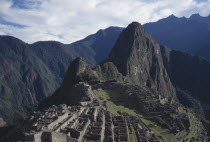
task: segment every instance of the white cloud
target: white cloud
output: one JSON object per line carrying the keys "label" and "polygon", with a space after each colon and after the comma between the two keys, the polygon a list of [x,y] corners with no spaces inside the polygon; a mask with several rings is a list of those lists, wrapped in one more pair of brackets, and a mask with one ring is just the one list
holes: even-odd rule
{"label": "white cloud", "polygon": [[179,16],[179,17],[184,16],[188,17],[194,13],[199,13],[204,16],[209,15],[210,11],[210,0],[200,2],[193,0],[131,0],[69,0],[24,0],[24,6],[29,8],[21,8],[14,5],[13,1],[9,0],[0,0],[0,18],[8,22],[26,26],[21,28],[17,26],[7,25],[0,24],[0,34],[7,34],[12,35],[30,43],[41,40],[57,40],[66,43],[70,43],[85,37],[86,36],[95,32],[99,29],[105,28],[109,26],[126,26],[133,21],[138,21],[144,23],[155,21],[161,18],[163,18],[172,14]]}

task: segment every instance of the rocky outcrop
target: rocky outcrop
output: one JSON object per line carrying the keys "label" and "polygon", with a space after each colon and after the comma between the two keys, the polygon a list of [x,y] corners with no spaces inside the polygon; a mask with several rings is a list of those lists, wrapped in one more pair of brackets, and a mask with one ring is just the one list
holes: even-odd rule
{"label": "rocky outcrop", "polygon": [[6,122],[1,118],[0,119],[0,128],[6,126]]}
{"label": "rocky outcrop", "polygon": [[169,97],[174,96],[175,93],[169,77],[163,65],[162,57],[160,51],[160,46],[153,40],[151,36],[147,34],[141,25],[137,22],[132,22],[120,35],[120,36],[112,50],[109,57],[109,60],[114,63],[119,71],[123,75],[127,77],[128,82],[148,87],[158,92],[160,96]]}

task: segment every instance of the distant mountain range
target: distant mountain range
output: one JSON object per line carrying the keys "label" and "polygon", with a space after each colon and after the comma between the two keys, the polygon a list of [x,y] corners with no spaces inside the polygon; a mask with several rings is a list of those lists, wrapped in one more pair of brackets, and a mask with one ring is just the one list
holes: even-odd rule
{"label": "distant mountain range", "polygon": [[[116,27],[110,27],[104,30],[100,30],[96,33],[85,38],[85,39],[69,44],[64,44],[54,41],[40,41],[33,44],[28,44],[14,37],[8,36],[0,36],[0,116],[11,125],[15,123],[28,115],[40,101],[52,94],[59,86],[70,63],[77,57],[83,57],[92,67],[108,58],[108,56],[113,46],[119,35],[124,28]],[[146,31],[156,40],[162,45],[166,45],[170,48],[194,54],[210,60],[210,55],[209,51],[210,41],[209,22],[210,17],[202,17],[198,15],[193,15],[189,18],[178,18],[172,15],[153,23],[150,23],[143,25]],[[197,82],[198,87],[193,84],[190,84],[183,82],[182,78],[177,78],[177,76],[183,76],[187,80],[191,79],[192,76],[195,82],[202,78],[199,82],[209,82],[204,78],[208,79],[208,62],[200,58],[192,56],[188,54],[182,57],[183,54],[173,54],[179,51],[170,51],[166,50],[159,51],[168,53],[163,62],[165,65],[169,75],[171,75],[171,81],[177,89],[179,93],[179,97],[185,99],[184,103],[190,100],[194,100],[186,104],[195,106],[199,112],[204,114],[204,111],[199,102],[195,98],[202,101],[208,100],[208,87]],[[180,64],[181,61],[176,62],[177,58],[174,57],[180,55],[179,61],[183,60],[185,64]],[[185,66],[188,65],[187,70],[182,70],[183,66]],[[202,68],[202,70],[194,70],[194,67]],[[152,85],[152,81],[148,81],[148,84]],[[205,103],[205,107],[208,108],[208,103]],[[173,76],[173,71],[177,74]],[[198,95],[200,90],[202,95]],[[193,72],[190,75],[189,72]]]}
{"label": "distant mountain range", "polygon": [[188,18],[184,18],[186,17],[179,18],[173,15],[170,16],[166,18],[160,20],[156,22],[150,23],[145,24],[144,27],[149,34],[153,36],[161,45],[165,45],[172,49],[186,52],[191,53],[195,55],[198,55],[208,60],[210,60],[210,16],[206,17],[203,17],[198,14],[195,14]]}

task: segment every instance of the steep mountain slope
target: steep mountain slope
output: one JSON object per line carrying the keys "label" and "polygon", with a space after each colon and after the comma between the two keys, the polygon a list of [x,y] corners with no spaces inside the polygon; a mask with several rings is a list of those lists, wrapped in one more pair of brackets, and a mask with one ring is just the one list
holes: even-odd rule
{"label": "steep mountain slope", "polygon": [[15,38],[6,36],[0,36],[0,63],[1,61],[0,68],[0,88],[1,86],[0,93],[0,114],[3,118],[5,120],[10,123],[14,122],[19,119],[25,117],[27,112],[32,109],[33,106],[53,92],[58,85],[55,77],[46,65],[38,58],[34,55],[29,46],[25,43]]}
{"label": "steep mountain slope", "polygon": [[79,47],[83,49],[82,47],[89,48],[91,48],[94,52],[95,54],[92,56],[94,57],[96,62],[92,62],[91,64],[97,64],[101,62],[102,61],[107,58],[113,46],[119,35],[124,28],[116,27],[110,27],[104,30],[100,30],[96,33],[87,37],[84,39],[71,44],[71,46],[76,47],[77,51]]}
{"label": "steep mountain slope", "polygon": [[62,79],[66,70],[66,66],[76,57],[76,55],[70,48],[66,48],[69,47],[59,42],[53,41],[39,41],[41,42],[37,42],[29,46],[35,56],[37,56],[42,62],[48,66],[48,67],[54,74],[58,80],[58,82],[61,82]]}
{"label": "steep mountain slope", "polygon": [[201,17],[200,15],[196,14],[194,15],[193,15],[189,18],[184,18],[186,17],[179,18],[173,15],[170,16],[166,18],[160,20],[156,22],[150,23],[145,24],[144,27],[148,33],[154,37],[161,45],[165,45],[172,49],[177,50],[183,51],[197,55],[198,55],[209,60],[210,60],[210,56],[209,52],[210,46],[210,16],[206,17]]}
{"label": "steep mountain slope", "polygon": [[129,25],[121,34],[111,52],[109,58],[109,60],[115,64],[117,68],[122,74],[123,75],[128,77],[129,78],[128,82],[133,82],[140,85],[149,87],[153,89],[161,95],[164,96],[172,96],[174,95],[174,91],[168,75],[167,74],[166,70],[164,68],[162,58],[160,52],[160,46],[153,40],[151,36],[146,33],[142,26],[140,26],[137,22]]}
{"label": "steep mountain slope", "polygon": [[[179,94],[180,95],[184,96],[180,98],[180,101],[186,105],[190,105],[193,101],[195,99],[199,102],[192,106],[190,107],[197,107],[200,111],[199,113],[203,114],[203,111],[207,119],[210,119],[209,111],[210,111],[209,107],[210,97],[209,92],[210,94],[210,87],[209,89],[210,79],[210,62],[207,61],[199,57],[188,54],[178,51],[171,50],[165,47],[162,47],[161,50],[162,55],[164,58],[164,64],[169,74],[171,80],[173,84],[176,88],[178,88],[178,97],[180,97]],[[193,98],[189,98],[189,99],[185,100],[186,94],[181,93],[179,89],[183,90],[186,93],[190,94]],[[193,99],[190,101],[188,100]]]}
{"label": "steep mountain slope", "polygon": [[69,64],[71,61],[77,57],[83,57],[87,62],[89,65],[94,66],[103,60],[106,59],[110,51],[119,35],[123,28],[115,27],[110,27],[104,30],[100,30],[94,34],[91,35],[79,41],[75,42],[71,44],[63,44],[59,42],[53,41],[40,41],[35,43],[31,45],[32,49],[36,56],[38,56],[55,74],[56,75],[62,80]]}

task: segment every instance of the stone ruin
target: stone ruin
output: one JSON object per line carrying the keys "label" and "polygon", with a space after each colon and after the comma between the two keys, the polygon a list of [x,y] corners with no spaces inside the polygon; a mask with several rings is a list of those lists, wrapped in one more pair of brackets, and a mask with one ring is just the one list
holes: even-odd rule
{"label": "stone ruin", "polygon": [[30,119],[30,127],[24,132],[24,136],[21,142],[83,142],[87,141],[106,142],[130,142],[129,134],[132,133],[136,136],[136,141],[140,142],[146,140],[150,140],[150,139],[158,141],[156,137],[150,133],[149,129],[146,127],[144,125],[138,118],[125,114],[118,116],[113,115],[102,106],[67,106],[64,104],[57,106],[54,105],[49,108],[42,111],[34,112]]}
{"label": "stone ruin", "polygon": [[[89,95],[82,95],[85,97],[89,96],[89,99],[82,97],[80,105],[76,106],[68,106],[64,104],[57,106],[54,105],[48,108],[41,111],[34,112],[30,119],[30,123],[28,129],[24,132],[24,136],[20,142],[87,142],[130,142],[132,136],[136,142],[157,142],[162,141],[162,137],[156,137],[151,130],[151,127],[146,125],[142,122],[140,118],[124,113],[120,112],[118,116],[111,113],[103,106],[99,102],[92,91],[90,86],[84,83],[80,83],[83,87],[81,92],[85,92]],[[140,108],[148,119],[150,119],[154,122],[159,123],[157,119],[158,117],[164,120],[167,124],[160,124],[163,128],[165,127],[175,134],[185,129],[187,130],[189,126],[189,121],[185,114],[181,114],[176,112],[177,106],[172,106],[166,103],[162,104],[159,102],[157,97],[153,96],[149,96],[150,94],[147,96],[138,95],[138,90],[134,88],[131,95],[129,91],[131,97],[136,97],[140,103]],[[169,114],[171,114],[172,113],[177,117],[173,117]],[[150,101],[148,101],[148,97],[150,97]],[[117,86],[112,85],[113,88]],[[123,88],[121,89],[126,92]]]}

